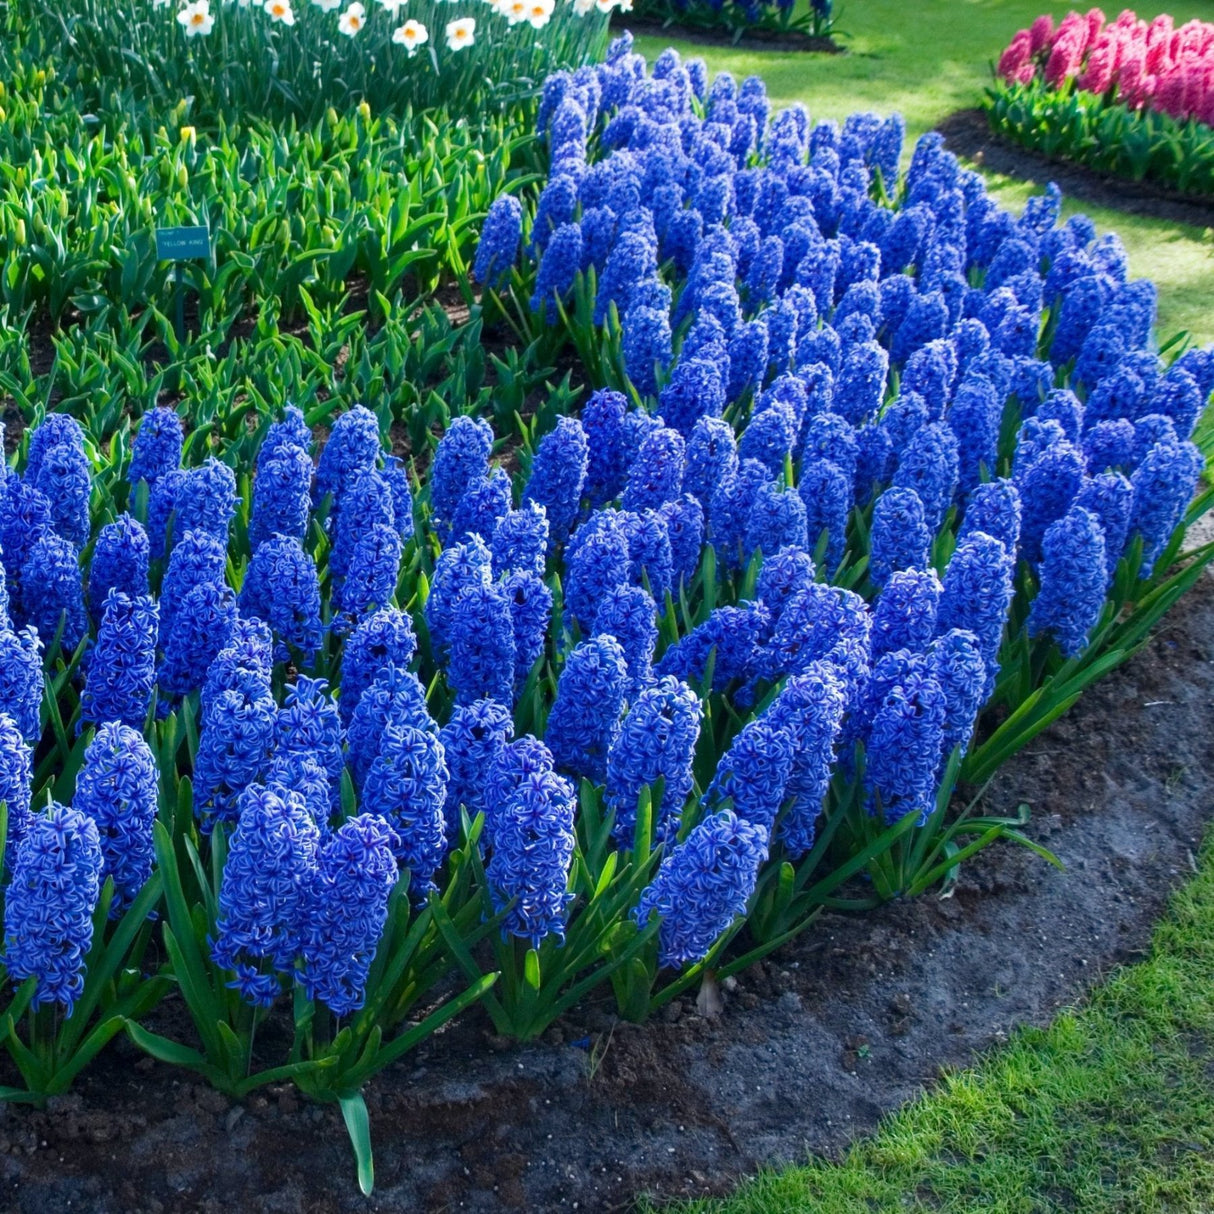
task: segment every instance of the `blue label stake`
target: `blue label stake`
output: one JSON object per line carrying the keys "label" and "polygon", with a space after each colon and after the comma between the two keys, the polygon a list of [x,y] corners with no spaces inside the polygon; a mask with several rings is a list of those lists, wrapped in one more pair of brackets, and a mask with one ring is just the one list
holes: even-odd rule
{"label": "blue label stake", "polygon": [[206,226],[186,226],[169,228],[157,228],[155,234],[158,260],[174,262],[175,300],[175,331],[179,343],[184,343],[185,337],[184,312],[184,288],[182,262],[188,260],[204,260],[209,258],[211,253],[209,231]]}

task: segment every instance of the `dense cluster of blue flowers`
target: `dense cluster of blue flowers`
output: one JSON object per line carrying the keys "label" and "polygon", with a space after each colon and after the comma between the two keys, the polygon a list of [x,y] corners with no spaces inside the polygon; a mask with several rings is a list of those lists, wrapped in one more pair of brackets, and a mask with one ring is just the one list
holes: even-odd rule
{"label": "dense cluster of blue flowers", "polygon": [[154,855],[153,830],[158,807],[159,773],[154,756],[140,731],[116,720],[102,725],[85,751],[84,762],[77,777],[73,808],[87,815],[97,827],[103,860],[102,880],[111,877],[115,885],[109,915],[116,918],[140,891],[152,872]]}
{"label": "dense cluster of blue flowers", "polygon": [[719,937],[745,909],[767,852],[768,830],[763,825],[742,820],[732,810],[723,810],[702,820],[662,863],[656,878],[643,894],[635,915],[642,926],[652,913],[660,916],[659,957],[661,964],[679,967],[702,960]]}
{"label": "dense cluster of blue flowers", "polygon": [[[1165,370],[1151,348],[1155,290],[1128,277],[1124,251],[1081,216],[1059,224],[1059,197],[1053,189],[1016,219],[988,199],[981,176],[963,169],[932,135],[916,144],[908,174],[900,181],[901,121],[857,114],[842,125],[812,122],[800,106],[772,114],[760,80],[714,79],[667,50],[649,71],[626,37],[616,42],[594,80],[561,73],[547,81],[540,119],[553,159],[526,248],[538,261],[536,307],[558,293],[569,308],[578,272],[596,271],[594,314],[570,323],[620,326],[624,369],[665,426],[649,433],[686,439],[684,460],[669,438],[630,471],[622,506],[674,500],[676,480],[699,495],[718,561],[733,566],[784,547],[820,548],[828,575],[859,556],[849,518],[871,507],[869,575],[878,588],[896,571],[928,568],[934,536],[946,522],[1000,542],[1005,565],[1023,556],[1038,574],[1047,531],[1077,506],[1095,515],[1105,547],[1083,546],[1087,587],[1109,578],[1129,545],[1141,537],[1146,575],[1182,517],[1201,465],[1189,436],[1214,383],[1210,354],[1192,349]],[[1033,629],[1054,634],[1067,654],[1082,648],[1097,617],[1091,590],[1046,577],[1059,606],[1037,611]],[[1015,399],[1022,422],[1013,458],[998,445],[1008,397]],[[1003,586],[994,551],[969,548],[963,560]],[[993,673],[996,646],[997,593],[986,626],[974,627]],[[957,570],[943,608],[954,626],[969,626],[955,615],[964,570]],[[548,265],[578,242],[581,262],[558,273]],[[726,411],[747,421],[737,434],[722,419]]]}
{"label": "dense cluster of blue flowers", "polygon": [[[863,743],[868,807],[890,819],[929,814],[949,754],[969,745],[981,707],[995,689],[1005,628],[1018,584],[1031,599],[1027,631],[1076,658],[1099,626],[1108,589],[1124,556],[1147,578],[1185,515],[1202,465],[1190,435],[1214,385],[1212,354],[1195,348],[1164,366],[1153,348],[1153,286],[1129,279],[1124,249],[1080,215],[1063,223],[1053,186],[1018,218],[1001,209],[932,134],[920,140],[901,179],[902,121],[863,115],[814,125],[800,106],[773,113],[757,77],[737,84],[667,50],[650,70],[624,35],[593,74],[557,73],[546,82],[539,120],[552,163],[530,226],[504,207],[485,235],[498,278],[534,267],[533,311],[619,336],[619,370],[646,405],[630,409],[623,392],[598,391],[580,417],[592,447],[562,568],[566,628],[619,640],[629,673],[622,718],[611,694],[573,710],[587,642],[571,648],[551,722],[554,755],[571,775],[594,775],[570,730],[604,738],[603,710],[616,734],[604,777],[620,843],[629,837],[637,788],[662,777],[658,826],[684,807],[698,718],[670,710],[687,690],[724,692],[744,709],[768,684],[789,680],[776,703],[738,732],[705,796],[768,828],[794,857],[809,850],[836,755]],[[685,632],[652,646],[671,623],[662,592],[688,590],[706,543],[719,571],[759,570],[748,598],[718,606]],[[569,446],[561,485],[574,483],[582,457],[565,418],[538,481],[554,484],[555,445]],[[837,575],[870,598],[828,587]],[[1010,450],[1005,443],[1009,407],[1018,419]],[[666,541],[689,556],[665,564]],[[574,289],[579,277],[597,285],[592,296]],[[654,606],[624,596],[649,589]]]}
{"label": "dense cluster of blue flowers", "polygon": [[30,1006],[58,1003],[69,1016],[84,987],[85,959],[92,944],[94,911],[99,897],[103,859],[97,826],[86,813],[53,802],[45,811],[32,816],[14,854],[12,875],[6,892],[4,912],[4,960],[10,979],[18,984],[33,976],[38,983]]}
{"label": "dense cluster of blue flowers", "polygon": [[[1127,278],[1123,251],[1079,217],[1061,224],[1053,191],[1012,217],[930,136],[918,142],[900,179],[901,122],[864,116],[815,126],[800,108],[772,112],[759,82],[717,77],[667,51],[650,71],[624,38],[599,67],[549,79],[540,110],[553,168],[532,216],[512,197],[492,208],[474,273],[486,286],[534,285],[537,312],[601,328],[629,383],[603,388],[538,434],[516,462],[484,419],[457,415],[438,440],[424,480],[385,450],[379,417],[358,405],[336,416],[320,451],[298,408],[266,426],[250,479],[209,450],[183,469],[183,425],[171,409],[146,414],[133,442],[128,513],[92,501],[91,448],[74,420],[54,413],[30,433],[25,464],[0,484],[0,790],[8,820],[4,955],[12,977],[38,976],[38,1002],[74,1003],[103,882],[113,879],[112,915],[128,909],[153,872],[153,829],[163,786],[178,830],[188,775],[197,844],[221,831],[227,846],[210,954],[243,999],[265,1007],[296,983],[340,1017],[358,1010],[397,883],[416,909],[474,847],[486,914],[507,938],[554,951],[570,932],[583,846],[626,853],[648,837],[663,859],[630,911],[642,926],[657,916],[661,964],[696,964],[744,910],[768,859],[799,861],[813,851],[835,779],[881,825],[928,818],[998,683],[1009,617],[1045,663],[1081,657],[1106,619],[1110,585],[1164,564],[1201,468],[1190,434],[1214,383],[1214,357],[1190,350],[1165,368],[1152,349],[1153,291]],[[68,748],[80,733],[71,807],[34,805],[34,747],[45,737]],[[56,684],[76,680],[79,714],[43,702],[45,659]]]}

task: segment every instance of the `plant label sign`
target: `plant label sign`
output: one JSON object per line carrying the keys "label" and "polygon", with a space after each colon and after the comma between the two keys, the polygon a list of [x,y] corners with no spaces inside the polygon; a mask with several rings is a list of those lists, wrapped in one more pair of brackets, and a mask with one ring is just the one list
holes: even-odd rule
{"label": "plant label sign", "polygon": [[184,287],[181,263],[187,260],[204,260],[210,257],[209,229],[202,225],[158,228],[155,233],[158,260],[174,263],[175,305],[174,326],[178,342],[185,341]]}
{"label": "plant label sign", "polygon": [[157,228],[155,234],[158,260],[176,262],[186,260],[205,259],[210,256],[209,229],[205,226],[186,226],[182,227]]}

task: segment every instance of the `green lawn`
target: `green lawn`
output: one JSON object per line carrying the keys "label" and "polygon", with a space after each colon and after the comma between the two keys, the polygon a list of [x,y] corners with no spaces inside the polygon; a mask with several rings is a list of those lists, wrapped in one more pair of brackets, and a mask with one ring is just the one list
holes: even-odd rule
{"label": "green lawn", "polygon": [[[1071,7],[1042,0],[840,0],[838,28],[848,34],[846,56],[746,52],[681,44],[684,54],[704,56],[713,71],[728,70],[739,76],[761,73],[775,103],[804,102],[815,118],[842,118],[856,109],[903,112],[912,138],[958,109],[976,106],[989,76],[991,66],[1014,32],[1047,10],[1059,17]],[[1104,208],[1082,206],[1103,229],[1117,230],[1127,246],[1134,274],[1154,278],[1160,289],[1160,334],[1165,337],[1187,328],[1200,343],[1214,342],[1214,318],[1206,302],[1214,287],[1214,245],[1203,241],[1203,230],[1185,225],[1129,217]],[[1186,1],[1173,4],[1140,3],[1134,7],[1145,18],[1167,10],[1179,21],[1197,17],[1214,21],[1214,3]],[[676,38],[642,38],[638,45],[651,59]],[[997,180],[998,192],[1009,203],[1020,203],[1028,191]],[[1104,9],[1112,17],[1120,5]]]}
{"label": "green lawn", "polygon": [[938,1090],[887,1119],[873,1138],[857,1143],[839,1164],[821,1161],[749,1182],[732,1200],[679,1207],[680,1214],[775,1214],[800,1210],[808,1214],[973,1214],[1028,1214],[1075,1210],[1087,1214],[1203,1214],[1214,1209],[1214,836],[1192,884],[1176,896],[1146,961],[1119,971],[1078,1011],[1064,1014],[1046,1031],[1026,1030],[972,1069],[946,1077]]}

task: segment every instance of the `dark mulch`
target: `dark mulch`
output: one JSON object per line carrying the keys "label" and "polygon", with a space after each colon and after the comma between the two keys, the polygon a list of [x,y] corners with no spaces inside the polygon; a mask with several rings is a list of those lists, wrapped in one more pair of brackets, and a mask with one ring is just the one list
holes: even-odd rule
{"label": "dark mulch", "polygon": [[993,132],[983,110],[975,108],[955,112],[937,126],[951,151],[987,170],[1042,185],[1050,181],[1056,182],[1066,196],[1127,213],[1188,224],[1204,228],[1214,226],[1214,200],[1179,192],[1150,182],[1138,182],[1098,172],[1073,161],[1051,157],[1025,148]]}
{"label": "dark mulch", "polygon": [[682,41],[700,45],[736,48],[744,50],[795,53],[838,54],[846,53],[845,48],[829,36],[812,36],[800,30],[781,31],[762,29],[748,29],[737,37],[726,28],[710,28],[701,25],[641,18],[629,13],[616,13],[611,24],[614,32],[629,31],[637,36],[676,37]]}
{"label": "dark mulch", "polygon": [[499,1041],[481,1014],[467,1017],[368,1086],[379,1188],[370,1200],[361,1199],[337,1109],[311,1107],[282,1085],[237,1106],[182,1073],[141,1057],[123,1040],[101,1058],[74,1092],[44,1109],[0,1108],[0,1208],[28,1214],[190,1211],[346,1211],[628,1209],[642,1191],[664,1197],[723,1192],[760,1166],[839,1150],[887,1111],[914,1097],[947,1066],[963,1065],[1021,1024],[1043,1024],[1114,965],[1140,957],[1169,892],[1188,875],[1214,800],[1214,738],[1207,722],[1214,689],[1214,578],[1206,577],[1169,617],[1147,651],[1090,691],[1079,705],[997,775],[984,808],[1009,813],[1024,801],[1034,810],[1029,832],[1066,862],[1061,873],[1020,848],[1004,845],[967,864],[952,898],[926,897],[859,917],[831,914],[804,937],[726,987],[724,1014],[705,1020],[687,997],[643,1029],[615,1022],[605,1002],[583,1010],[528,1048]]}

